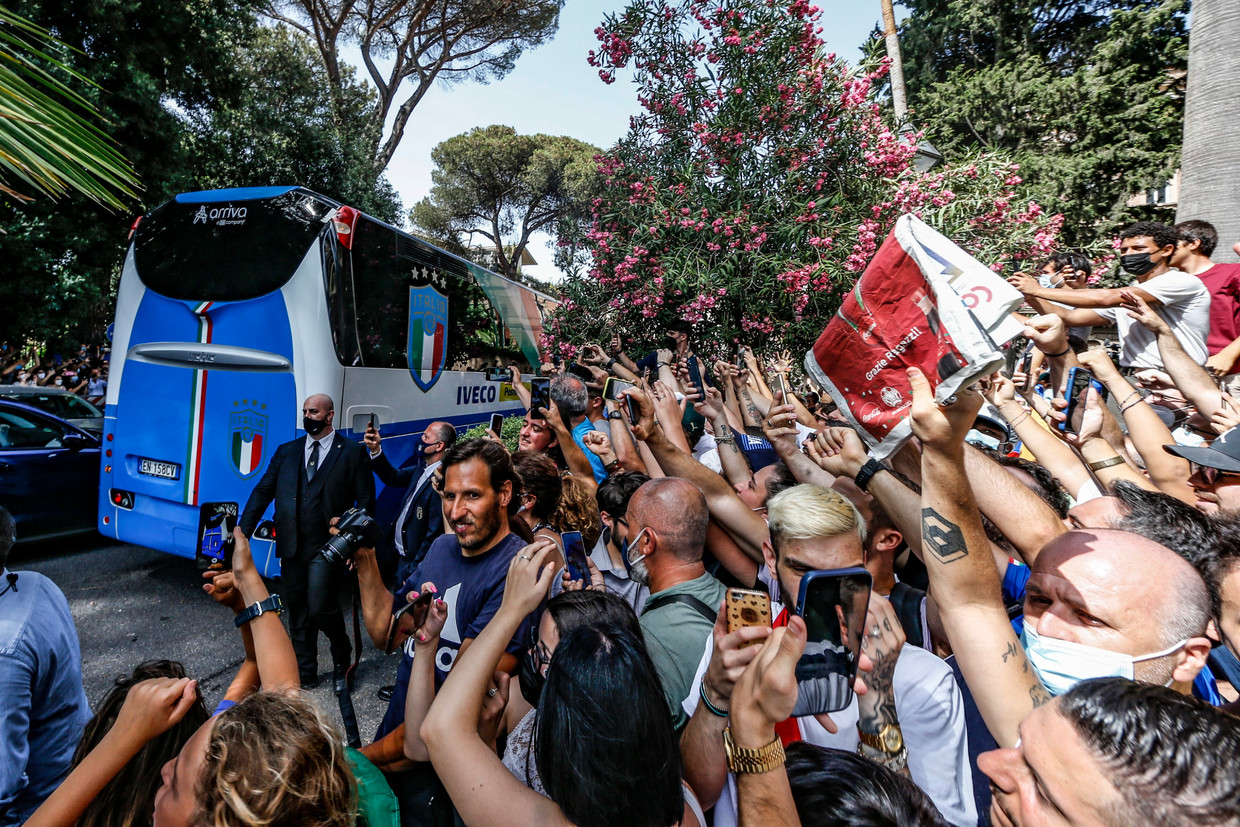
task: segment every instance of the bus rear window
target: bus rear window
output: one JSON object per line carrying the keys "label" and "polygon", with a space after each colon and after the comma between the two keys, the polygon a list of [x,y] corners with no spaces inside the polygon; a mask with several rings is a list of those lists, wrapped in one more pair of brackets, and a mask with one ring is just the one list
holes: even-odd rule
{"label": "bus rear window", "polygon": [[324,227],[321,219],[333,207],[303,191],[293,191],[267,199],[192,203],[169,202],[150,212],[139,224],[134,236],[134,260],[139,277],[148,288],[166,297],[179,300],[236,301],[259,297],[277,290],[289,280]]}

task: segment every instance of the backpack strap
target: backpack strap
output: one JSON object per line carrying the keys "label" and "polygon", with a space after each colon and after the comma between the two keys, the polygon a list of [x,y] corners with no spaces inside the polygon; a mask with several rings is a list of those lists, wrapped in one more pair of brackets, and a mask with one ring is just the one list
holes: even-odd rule
{"label": "backpack strap", "polygon": [[699,599],[687,594],[671,594],[657,598],[649,603],[642,613],[647,614],[674,603],[678,603],[690,606],[713,625],[716,621],[718,612]]}

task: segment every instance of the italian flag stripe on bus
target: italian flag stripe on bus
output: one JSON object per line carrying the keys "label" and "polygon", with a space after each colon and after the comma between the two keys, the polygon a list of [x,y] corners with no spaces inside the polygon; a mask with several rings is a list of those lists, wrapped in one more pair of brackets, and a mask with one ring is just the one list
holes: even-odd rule
{"label": "italian flag stripe on bus", "polygon": [[[418,320],[413,323],[420,328],[421,332],[420,340],[421,346],[420,358],[414,360],[419,367],[420,372],[424,375],[432,375],[441,363],[444,357],[445,341],[445,331],[443,326],[436,324],[433,330],[428,332],[423,326],[423,320]],[[419,341],[419,337],[415,335],[414,340],[415,344]]]}
{"label": "italian flag stripe on bus", "polygon": [[248,442],[243,440],[240,431],[233,434],[233,444],[232,449],[234,461],[243,476],[252,473],[259,463],[262,455],[262,434],[255,433],[253,439]]}

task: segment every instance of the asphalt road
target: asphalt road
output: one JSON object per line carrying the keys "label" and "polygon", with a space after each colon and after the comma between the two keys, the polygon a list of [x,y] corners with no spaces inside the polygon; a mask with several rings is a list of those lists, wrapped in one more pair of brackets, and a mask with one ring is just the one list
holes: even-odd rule
{"label": "asphalt road", "polygon": [[[181,662],[190,676],[196,678],[210,710],[220,700],[245,655],[230,613],[200,590],[201,578],[193,561],[138,546],[119,544],[96,533],[79,538],[18,545],[12,551],[8,565],[10,571],[36,570],[53,580],[69,600],[81,647],[84,689],[93,707],[101,701],[118,676],[128,675],[142,660],[164,658]],[[393,681],[399,657],[384,655],[370,643],[363,628],[363,653],[352,697],[362,743],[370,742],[387,705],[375,695],[378,688]],[[326,637],[319,635],[320,687],[307,693],[340,724],[339,704],[331,689],[331,660]],[[267,583],[274,593],[279,591],[279,580]],[[352,628],[347,606],[345,623]]]}

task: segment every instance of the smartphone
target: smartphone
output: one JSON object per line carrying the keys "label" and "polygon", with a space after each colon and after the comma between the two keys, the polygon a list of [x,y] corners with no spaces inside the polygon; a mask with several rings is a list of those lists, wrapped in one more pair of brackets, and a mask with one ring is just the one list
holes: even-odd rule
{"label": "smartphone", "polygon": [[1067,406],[1064,420],[1058,424],[1058,429],[1062,432],[1075,434],[1079,433],[1079,418],[1074,422],[1074,414],[1079,412],[1083,414],[1087,393],[1092,384],[1093,379],[1091,371],[1082,367],[1074,367],[1069,370],[1068,385],[1068,391],[1066,396]]}
{"label": "smartphone", "polygon": [[[740,628],[761,626],[770,627],[772,623],[771,603],[769,595],[763,591],[734,588],[728,588],[726,594],[726,602],[725,606],[728,632],[730,633]],[[755,639],[743,645],[748,646],[761,643]]]}
{"label": "smartphone", "polygon": [[377,431],[377,427],[375,414],[371,412],[369,424],[369,428]]}
{"label": "smartphone", "polygon": [[486,381],[503,382],[510,380],[510,373],[506,368],[500,367],[487,368],[485,375]]}
{"label": "smartphone", "polygon": [[538,418],[543,418],[539,412],[539,408],[550,409],[550,395],[549,391],[550,381],[550,377],[535,377],[531,379],[531,403],[530,412],[533,417]]}
{"label": "smartphone", "polygon": [[232,569],[232,556],[235,545],[233,530],[237,525],[238,507],[237,502],[208,502],[201,505],[199,511],[198,540],[195,557],[198,570],[205,571],[212,568],[225,569]]}
{"label": "smartphone", "polygon": [[562,546],[570,580],[590,582],[589,568],[587,564],[583,538],[580,532],[566,532],[561,534]]}
{"label": "smartphone", "polygon": [[796,612],[805,620],[807,631],[806,648],[795,669],[799,692],[792,717],[838,712],[848,707],[853,699],[853,687],[858,667],[872,581],[870,574],[863,567],[809,572],[802,577]]}
{"label": "smartphone", "polygon": [[492,414],[490,421],[490,428],[496,435],[500,435],[502,432],[504,418],[502,414]]}
{"label": "smartphone", "polygon": [[[777,372],[774,376],[772,391],[777,404],[791,404],[791,400],[784,375]],[[782,397],[779,395],[782,391]]]}
{"label": "smartphone", "polygon": [[570,363],[567,368],[567,372],[581,379],[586,382],[594,382],[594,375],[586,366],[575,363]]}
{"label": "smartphone", "polygon": [[1019,372],[1023,373],[1026,377],[1026,387],[1031,387],[1034,383],[1034,377],[1030,376],[1034,355],[1034,349],[1030,347],[1019,361]]}
{"label": "smartphone", "polygon": [[621,400],[621,392],[629,388],[635,387],[634,383],[612,377],[609,377],[606,381],[604,388],[604,399],[616,401]]}
{"label": "smartphone", "polygon": [[626,408],[628,421],[631,426],[636,425],[640,418],[640,406],[632,396],[625,396],[623,397]]}
{"label": "smartphone", "polygon": [[[424,624],[431,602],[435,595],[428,591],[414,600],[406,604],[392,613],[384,653],[392,654],[398,630],[403,626],[407,634],[411,633]],[[408,616],[407,622],[402,620]]]}

